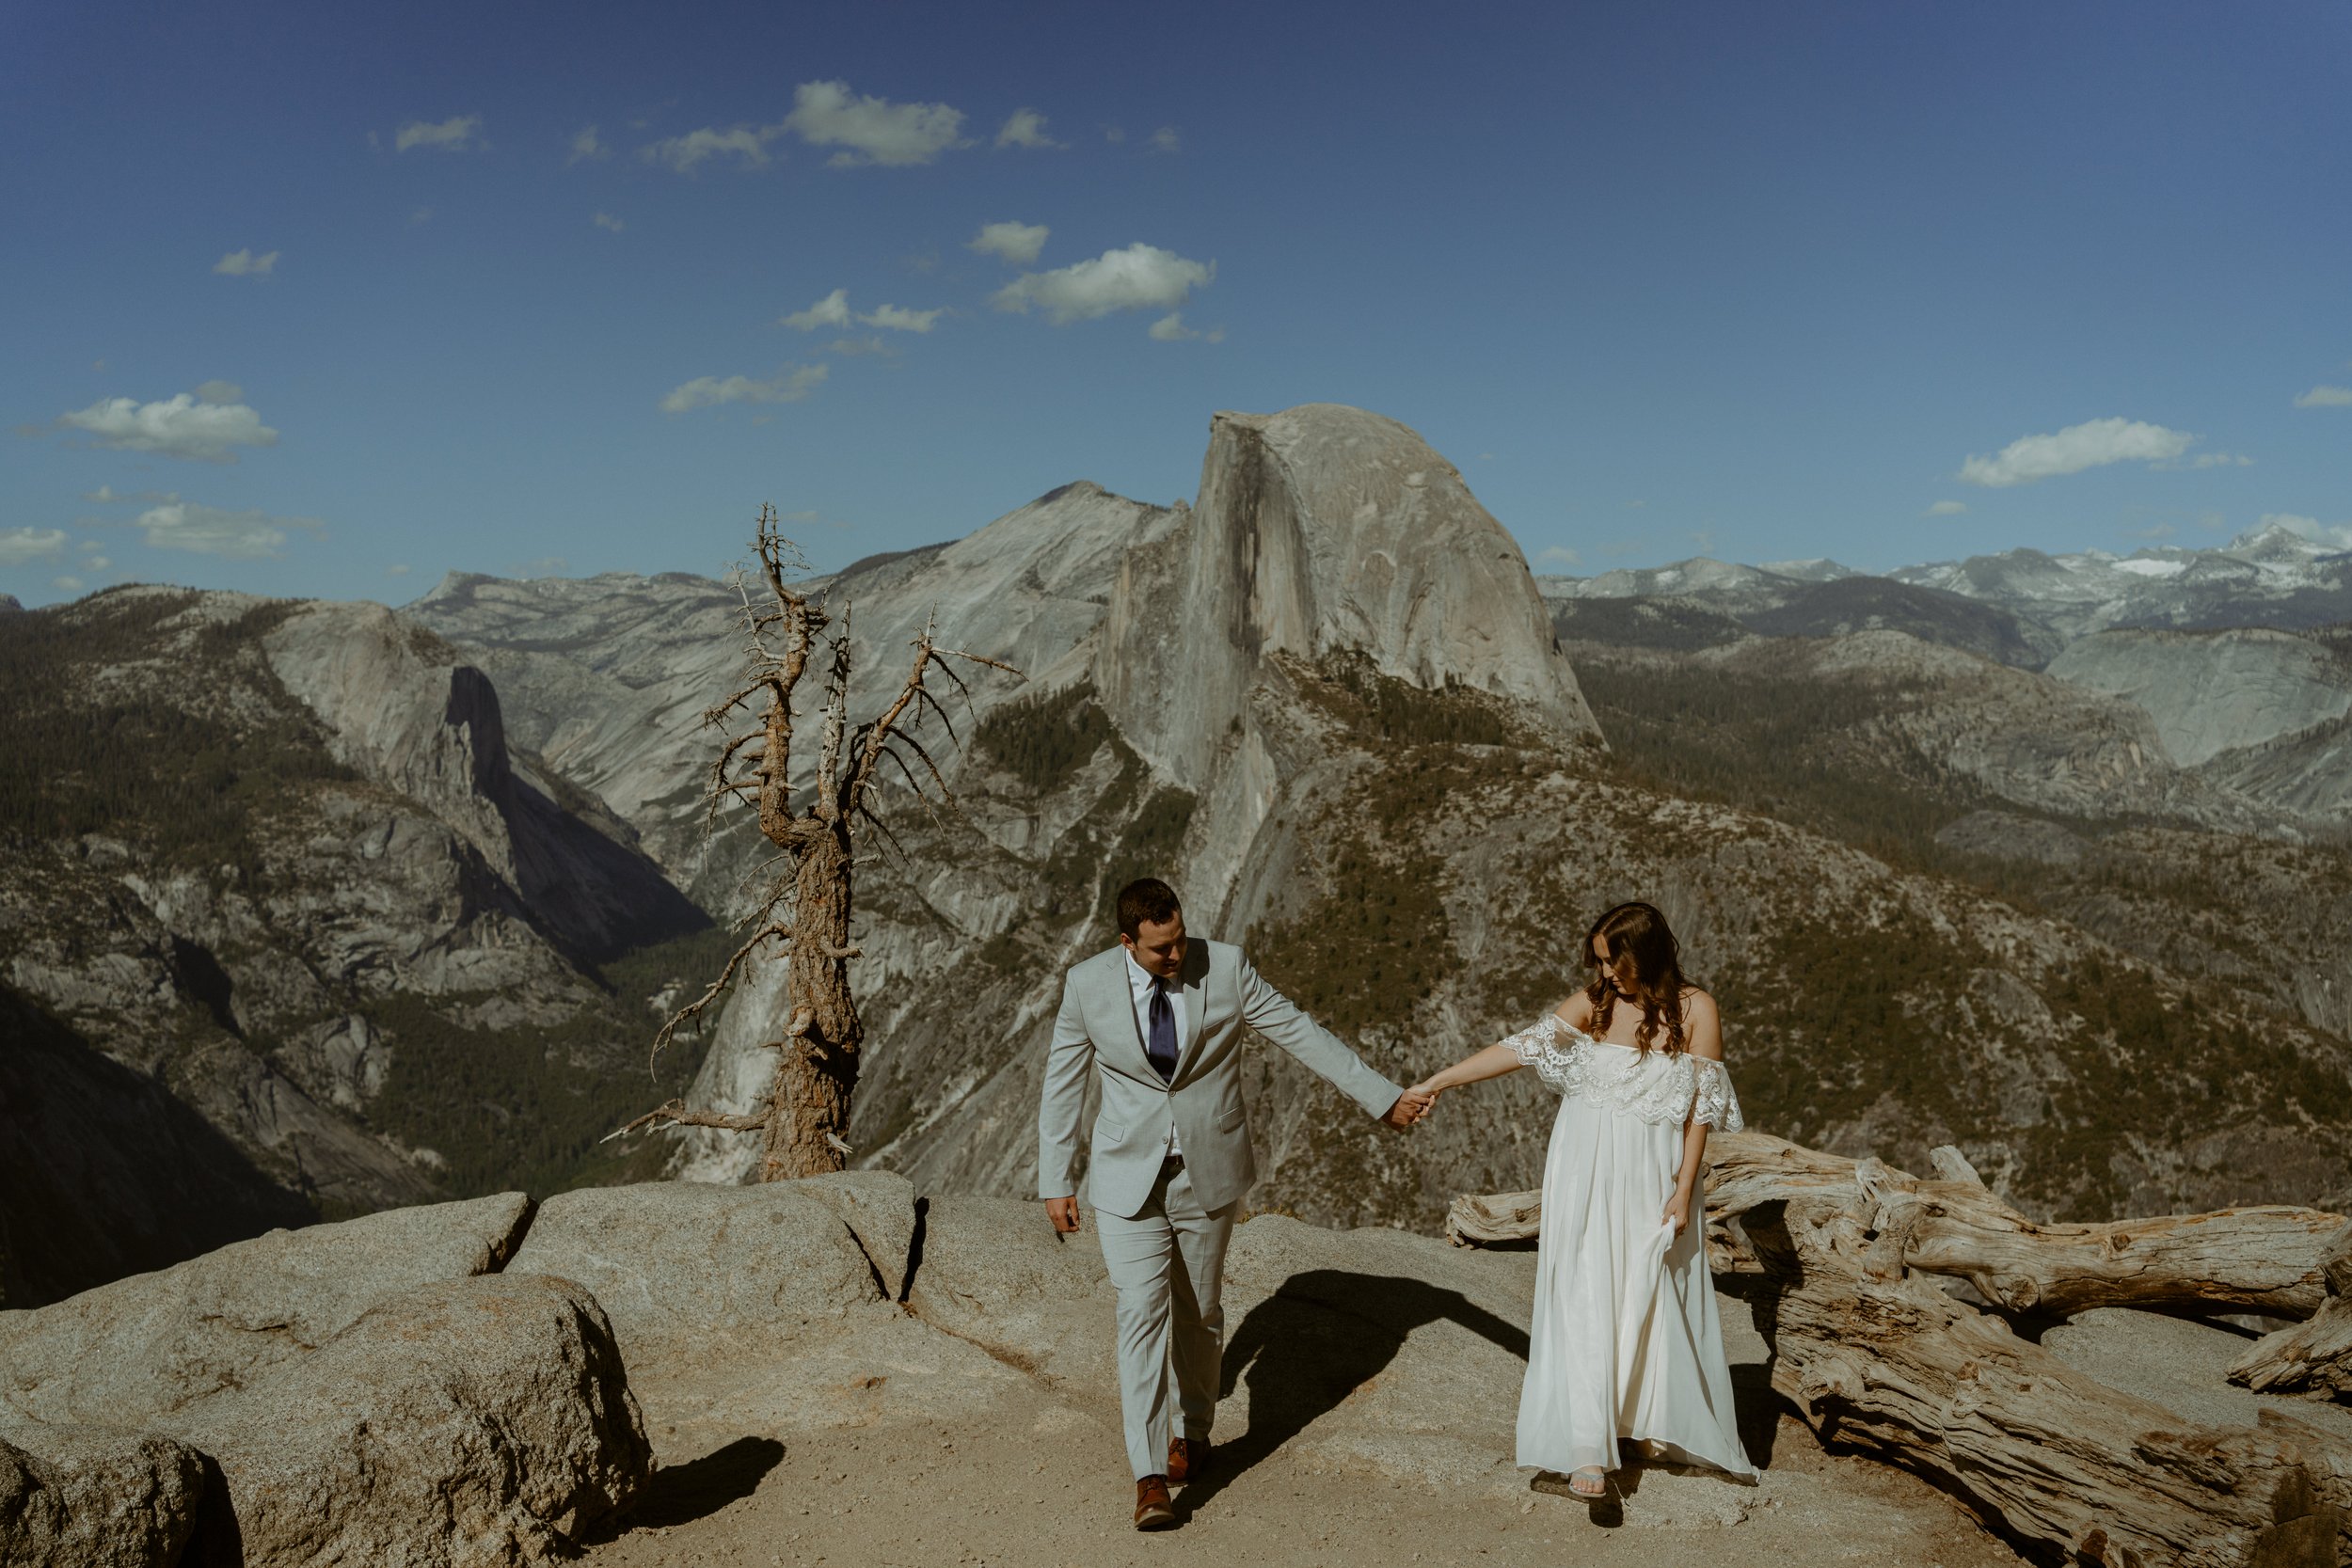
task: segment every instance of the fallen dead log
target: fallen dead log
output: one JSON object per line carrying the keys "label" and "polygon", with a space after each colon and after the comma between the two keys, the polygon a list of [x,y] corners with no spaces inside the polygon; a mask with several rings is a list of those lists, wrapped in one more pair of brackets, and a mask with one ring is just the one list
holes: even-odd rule
{"label": "fallen dead log", "polygon": [[[2323,1272],[2330,1241],[2346,1227],[2343,1216],[2307,1209],[2269,1205],[2090,1225],[2042,1225],[2025,1218],[1979,1183],[1955,1149],[1939,1168],[1967,1173],[1960,1180],[1923,1180],[1877,1164],[1884,1224],[1900,1236],[1902,1263],[1911,1269],[1966,1279],[1989,1301],[2007,1309],[2067,1315],[2105,1306],[2179,1311],[2243,1311],[2308,1319],[2328,1296]],[[1709,1261],[1719,1275],[1787,1272],[1774,1218],[1779,1207],[1804,1196],[1854,1192],[1856,1162],[1747,1132],[1709,1138],[1706,1196]],[[1448,1215],[1448,1235],[1459,1244],[1493,1244],[1534,1238],[1540,1226],[1540,1194],[1533,1192],[1457,1197]]]}
{"label": "fallen dead log", "polygon": [[2352,1301],[2331,1296],[2311,1320],[2259,1338],[2228,1370],[2230,1380],[2263,1393],[2352,1392]]}
{"label": "fallen dead log", "polygon": [[1826,1440],[1862,1449],[1930,1476],[1966,1497],[2010,1535],[2109,1568],[2176,1563],[2205,1568],[2315,1568],[2335,1562],[2343,1522],[2330,1465],[2289,1427],[2202,1428],[2087,1377],[1905,1268],[1905,1233],[1889,1219],[1875,1162],[1864,1162],[1851,1194],[1810,1193],[1788,1200],[1778,1227],[1798,1265],[1764,1310],[1773,1352],[1772,1385]]}
{"label": "fallen dead log", "polygon": [[2229,1378],[2258,1392],[2352,1395],[2352,1299],[2345,1293],[2352,1285],[2352,1225],[2347,1225],[2331,1238],[2323,1250],[2321,1271],[2328,1294],[2310,1320],[2258,1339],[2228,1370]]}

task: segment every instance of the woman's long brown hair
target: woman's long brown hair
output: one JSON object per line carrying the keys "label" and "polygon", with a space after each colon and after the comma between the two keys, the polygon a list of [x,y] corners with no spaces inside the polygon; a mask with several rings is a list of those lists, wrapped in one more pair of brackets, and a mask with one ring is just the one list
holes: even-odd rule
{"label": "woman's long brown hair", "polygon": [[1661,911],[1647,903],[1629,902],[1607,911],[1589,929],[1581,951],[1584,963],[1597,972],[1584,990],[1592,1005],[1591,1036],[1597,1039],[1608,1031],[1617,994],[1593,951],[1596,941],[1603,942],[1629,999],[1641,1005],[1644,1019],[1636,1034],[1637,1049],[1647,1053],[1662,1023],[1666,1036],[1664,1049],[1670,1055],[1685,1050],[1681,998],[1686,983],[1679,962],[1678,944]]}

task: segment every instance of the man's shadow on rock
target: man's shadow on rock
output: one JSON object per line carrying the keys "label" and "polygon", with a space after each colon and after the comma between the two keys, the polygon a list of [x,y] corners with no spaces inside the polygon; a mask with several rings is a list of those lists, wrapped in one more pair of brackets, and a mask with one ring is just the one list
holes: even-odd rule
{"label": "man's shadow on rock", "polygon": [[1244,1380],[1248,1387],[1248,1429],[1236,1440],[1216,1446],[1206,1476],[1182,1489],[1179,1510],[1188,1517],[1238,1478],[1367,1385],[1389,1366],[1414,1328],[1450,1319],[1524,1361],[1530,1349],[1527,1332],[1470,1303],[1464,1295],[1408,1276],[1380,1276],[1336,1270],[1314,1270],[1295,1275],[1248,1312],[1224,1349],[1221,1402]]}

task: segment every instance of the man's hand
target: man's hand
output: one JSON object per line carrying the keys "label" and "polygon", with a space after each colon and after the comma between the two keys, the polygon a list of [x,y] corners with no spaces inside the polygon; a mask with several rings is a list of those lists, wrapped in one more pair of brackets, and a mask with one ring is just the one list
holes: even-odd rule
{"label": "man's hand", "polygon": [[1076,1234],[1081,1227],[1078,1201],[1073,1195],[1045,1200],[1048,1216],[1057,1231],[1065,1234]]}
{"label": "man's hand", "polygon": [[1426,1115],[1438,1098],[1437,1092],[1416,1086],[1406,1090],[1380,1119],[1386,1125],[1400,1130],[1410,1128]]}

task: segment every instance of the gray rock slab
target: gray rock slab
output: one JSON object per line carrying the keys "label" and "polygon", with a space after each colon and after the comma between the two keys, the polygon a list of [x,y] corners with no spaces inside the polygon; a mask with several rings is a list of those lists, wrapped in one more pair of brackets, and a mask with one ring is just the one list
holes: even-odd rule
{"label": "gray rock slab", "polygon": [[191,1449],[165,1437],[9,1421],[0,1441],[0,1563],[61,1568],[169,1568],[178,1562],[195,1527],[206,1485],[202,1458]]}
{"label": "gray rock slab", "polygon": [[568,1192],[542,1203],[528,1236],[506,1273],[557,1275],[586,1286],[609,1314],[631,1365],[664,1356],[754,1355],[883,1295],[875,1269],[835,1206],[850,1202],[838,1189],[822,1196],[790,1181],[744,1188],[660,1182]]}
{"label": "gray rock slab", "polygon": [[916,1228],[916,1196],[910,1180],[896,1172],[860,1170],[804,1178],[793,1182],[791,1186],[829,1206],[849,1228],[879,1275],[889,1300],[899,1300],[905,1295],[907,1274]]}
{"label": "gray rock slab", "polygon": [[422,1286],[382,1302],[315,1354],[278,1366],[249,1386],[219,1394],[170,1419],[167,1431],[217,1464],[228,1506],[207,1508],[193,1549],[204,1560],[238,1561],[246,1568],[325,1563],[400,1564],[405,1568],[468,1568],[532,1563],[572,1557],[581,1531],[627,1507],[651,1478],[651,1451],[609,1321],[586,1291],[567,1281],[533,1275],[492,1275]]}
{"label": "gray rock slab", "polygon": [[0,1314],[0,1402],[42,1422],[133,1429],[227,1388],[249,1383],[268,1368],[317,1349],[389,1294],[430,1282],[459,1279],[494,1270],[510,1256],[529,1211],[527,1196],[509,1194],[473,1200],[389,1211],[346,1222],[268,1233],[156,1273],[124,1278],[40,1309]]}
{"label": "gray rock slab", "polygon": [[1010,1198],[942,1196],[927,1202],[922,1258],[908,1294],[908,1306],[928,1323],[977,1344],[1011,1365],[1050,1377],[1099,1381],[1115,1363],[1111,1339],[1112,1291],[1090,1212],[1081,1234],[1065,1237],[1053,1230],[1041,1203]]}

